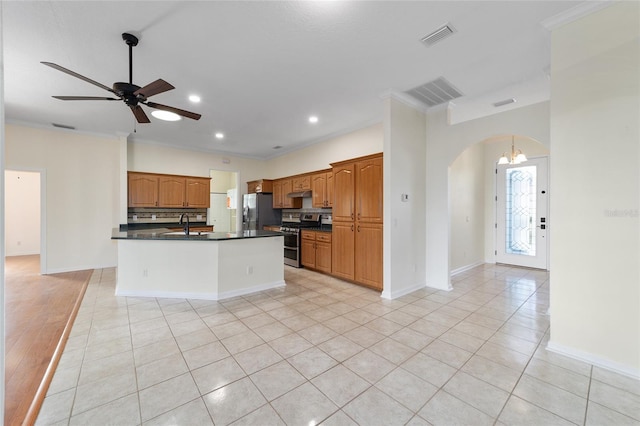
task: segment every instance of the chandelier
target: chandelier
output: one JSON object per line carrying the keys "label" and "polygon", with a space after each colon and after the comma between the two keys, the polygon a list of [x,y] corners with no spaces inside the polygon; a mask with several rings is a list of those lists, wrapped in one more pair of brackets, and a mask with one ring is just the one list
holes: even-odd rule
{"label": "chandelier", "polygon": [[507,153],[505,151],[498,160],[498,164],[502,165],[507,164],[511,164],[513,165],[528,161],[526,157],[521,150],[516,150],[514,146],[514,136],[512,136],[511,152],[510,157],[507,157]]}

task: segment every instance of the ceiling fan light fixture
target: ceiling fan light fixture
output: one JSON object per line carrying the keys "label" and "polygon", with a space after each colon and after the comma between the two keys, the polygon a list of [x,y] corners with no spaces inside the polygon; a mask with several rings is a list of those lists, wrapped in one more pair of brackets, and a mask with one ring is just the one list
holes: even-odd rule
{"label": "ceiling fan light fixture", "polygon": [[152,115],[156,118],[165,121],[178,121],[182,119],[179,115],[169,111],[157,110],[151,112],[151,116]]}

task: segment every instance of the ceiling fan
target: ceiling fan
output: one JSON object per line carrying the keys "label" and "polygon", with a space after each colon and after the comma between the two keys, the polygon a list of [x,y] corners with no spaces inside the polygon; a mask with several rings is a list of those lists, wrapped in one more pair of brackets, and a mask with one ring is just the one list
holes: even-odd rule
{"label": "ceiling fan", "polygon": [[112,93],[118,97],[68,96],[53,96],[53,98],[64,100],[104,100],[113,101],[122,100],[132,111],[138,123],[150,123],[150,120],[140,105],[142,104],[152,108],[171,112],[190,119],[199,120],[202,115],[177,108],[148,101],[148,97],[174,89],[173,85],[161,79],[159,79],[143,87],[138,86],[132,83],[132,77],[133,69],[132,60],[133,56],[132,51],[139,41],[137,37],[128,33],[123,33],[122,38],[129,47],[129,83],[123,82],[118,82],[114,83],[112,89],[106,86],[82,75],[51,62],[40,62],[43,64],[99,87]]}

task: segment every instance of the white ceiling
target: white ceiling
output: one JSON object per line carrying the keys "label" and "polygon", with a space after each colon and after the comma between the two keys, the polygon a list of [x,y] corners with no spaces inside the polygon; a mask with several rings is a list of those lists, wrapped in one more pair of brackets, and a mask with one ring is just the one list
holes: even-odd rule
{"label": "white ceiling", "polygon": [[[57,123],[73,126],[79,130],[104,134],[134,133],[134,139],[194,149],[261,158],[269,158],[382,120],[382,96],[388,92],[400,93],[442,76],[464,94],[454,105],[464,119],[499,111],[490,104],[515,96],[519,105],[548,99],[549,31],[541,24],[584,6],[584,2],[566,1],[330,1],[256,2],[178,1],[48,2],[17,1],[1,2],[5,76],[5,111],[7,121],[47,126]],[[161,77],[177,88],[155,96],[150,100],[203,114],[200,121],[162,122],[150,116],[152,123],[136,125],[130,109],[120,102],[92,101],[59,101],[50,95],[111,96],[108,92],[39,63],[43,60],[56,63],[106,85],[128,80],[128,48],[121,38],[122,32],[133,32],[141,38],[134,50],[133,82],[141,87]],[[449,21],[458,32],[428,49],[419,41],[422,37]],[[202,97],[202,103],[192,105],[186,97],[194,92]],[[306,120],[312,113],[320,117],[316,125]],[[213,137],[217,130],[227,135],[222,142]]]}

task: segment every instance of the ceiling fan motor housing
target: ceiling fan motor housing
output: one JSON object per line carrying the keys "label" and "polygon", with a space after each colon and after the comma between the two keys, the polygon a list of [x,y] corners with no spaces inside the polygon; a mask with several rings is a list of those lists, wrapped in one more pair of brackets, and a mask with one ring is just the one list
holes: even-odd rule
{"label": "ceiling fan motor housing", "polygon": [[139,101],[144,101],[147,99],[140,95],[136,95],[133,93],[140,89],[140,87],[136,85],[123,82],[115,82],[112,87],[115,92],[124,99],[125,103],[130,106],[134,106],[138,104]]}

